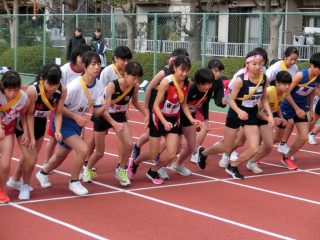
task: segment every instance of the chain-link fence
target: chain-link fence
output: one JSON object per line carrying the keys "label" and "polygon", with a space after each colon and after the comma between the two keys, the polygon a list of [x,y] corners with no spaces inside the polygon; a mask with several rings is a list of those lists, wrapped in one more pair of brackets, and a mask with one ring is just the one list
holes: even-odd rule
{"label": "chain-link fence", "polygon": [[81,28],[84,38],[89,42],[96,28],[101,28],[107,44],[106,60],[109,65],[112,60],[112,50],[121,45],[126,45],[133,51],[135,60],[139,61],[144,66],[145,78],[149,80],[166,62],[171,52],[176,48],[183,48],[187,49],[193,64],[193,69],[206,65],[207,60],[213,57],[218,57],[225,65],[226,69],[224,75],[229,77],[242,66],[244,56],[251,50],[257,47],[262,47],[269,51],[269,58],[281,58],[285,48],[295,45],[300,51],[300,60],[307,60],[312,53],[320,51],[320,13],[301,13],[276,13],[265,14],[261,13],[243,14],[204,13],[200,14],[163,13],[145,14],[91,14],[37,15],[35,20],[32,15],[0,15],[0,66],[8,66],[20,72],[34,74],[44,63],[53,62],[60,57],[62,65],[66,60],[65,51],[68,41],[71,37],[76,27]]}

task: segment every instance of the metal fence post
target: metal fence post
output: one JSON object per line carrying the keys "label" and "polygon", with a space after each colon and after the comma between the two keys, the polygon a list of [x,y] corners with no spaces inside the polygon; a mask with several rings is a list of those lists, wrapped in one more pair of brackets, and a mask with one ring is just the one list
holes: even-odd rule
{"label": "metal fence post", "polygon": [[258,46],[261,47],[262,47],[263,41],[263,30],[264,32],[263,23],[263,13],[260,13],[259,16],[259,27],[260,25],[259,29],[259,33]]}
{"label": "metal fence post", "polygon": [[156,75],[157,71],[157,59],[158,51],[157,36],[158,32],[157,30],[158,20],[158,16],[156,12],[154,15],[154,31],[153,48],[154,53],[153,70],[153,75]]}
{"label": "metal fence post", "polygon": [[80,27],[79,26],[79,14],[76,14],[76,28]]}
{"label": "metal fence post", "polygon": [[15,15],[12,17],[16,20],[15,23],[16,23],[14,27],[15,29],[15,40],[14,55],[14,70],[17,71],[17,58],[18,42],[18,34],[19,36],[18,32],[19,20],[19,15]]}
{"label": "metal fence post", "polygon": [[43,65],[47,64],[46,63],[46,15],[44,15],[43,18]]}
{"label": "metal fence post", "polygon": [[111,40],[112,50],[116,49],[115,48],[115,14],[113,13],[111,13],[111,28],[112,34],[111,32],[112,38]]}
{"label": "metal fence post", "polygon": [[205,13],[203,13],[202,16],[202,36],[201,53],[201,64],[203,68],[205,66],[206,54],[206,18],[207,14]]}

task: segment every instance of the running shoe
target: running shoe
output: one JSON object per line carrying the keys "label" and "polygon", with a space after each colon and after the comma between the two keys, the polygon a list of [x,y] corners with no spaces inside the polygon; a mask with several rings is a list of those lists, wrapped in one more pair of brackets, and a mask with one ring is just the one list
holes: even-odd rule
{"label": "running shoe", "polygon": [[0,188],[0,204],[4,204],[9,203],[10,199],[4,190]]}
{"label": "running shoe", "polygon": [[228,174],[230,174],[233,178],[238,179],[244,179],[244,178],[240,173],[237,167],[231,166],[231,164],[229,164],[225,170]]}
{"label": "running shoe", "polygon": [[69,190],[71,191],[77,195],[81,196],[86,195],[89,193],[87,189],[79,182],[81,181],[76,181],[74,182],[69,182]]}
{"label": "running shoe", "polygon": [[192,153],[190,161],[193,163],[197,164],[198,160],[198,158],[197,151],[194,153]]}
{"label": "running shoe", "polygon": [[131,158],[135,159],[140,155],[140,151],[141,149],[137,147],[137,144],[135,144],[137,143],[133,144],[131,156]]}
{"label": "running shoe", "polygon": [[128,176],[127,171],[126,169],[123,169],[119,167],[117,167],[116,170],[115,178],[119,181],[122,186],[127,186],[131,184],[131,182]]}
{"label": "running shoe", "polygon": [[135,164],[134,159],[132,158],[129,159],[129,164],[127,169],[127,173],[130,180],[133,180],[134,179],[134,175],[136,174],[137,169],[139,165]]}
{"label": "running shoe", "polygon": [[168,175],[166,167],[162,167],[157,171],[159,175],[162,180],[168,180],[169,179],[169,175]]}
{"label": "running shoe", "polygon": [[199,168],[204,169],[205,169],[206,165],[206,162],[207,156],[205,156],[201,153],[205,150],[202,146],[199,146],[197,150],[198,159],[197,164]]}
{"label": "running shoe", "polygon": [[48,188],[52,186],[52,185],[49,180],[48,175],[42,174],[41,171],[41,169],[36,175],[36,177],[40,183],[41,187],[44,188]]}
{"label": "running shoe", "polygon": [[308,136],[308,140],[310,145],[316,145],[317,143],[316,135],[313,133],[309,133]]}
{"label": "running shoe", "polygon": [[171,165],[171,169],[179,174],[183,176],[191,176],[192,174],[191,170],[186,167],[183,165],[176,165],[176,163],[174,163]]}
{"label": "running shoe", "polygon": [[298,166],[289,158],[285,158],[281,160],[281,163],[285,166],[290,170],[297,170]]}
{"label": "running shoe", "polygon": [[230,156],[230,160],[232,161],[236,161],[238,159],[238,155],[240,155],[235,151],[233,151]]}
{"label": "running shoe", "polygon": [[147,177],[155,184],[159,185],[164,183],[164,182],[160,177],[157,171],[152,171],[150,168],[146,174]]}
{"label": "running shoe", "polygon": [[278,146],[278,152],[285,154],[287,154],[288,153],[290,148],[288,147],[287,143],[285,143],[281,142]]}
{"label": "running shoe", "polygon": [[82,180],[84,182],[90,183],[93,181],[93,177],[94,179],[97,175],[92,169],[88,169],[86,166],[83,172],[83,175]]}
{"label": "running shoe", "polygon": [[247,163],[246,167],[254,173],[256,174],[260,174],[264,172],[263,171],[258,165],[256,162],[251,162],[250,159]]}
{"label": "running shoe", "polygon": [[[20,191],[20,189],[23,183],[23,180],[21,179],[18,181],[13,180],[13,179],[14,178],[10,177],[7,182],[6,185],[9,187]],[[29,186],[29,190],[32,192],[33,191],[33,187]]]}
{"label": "running shoe", "polygon": [[18,198],[20,200],[29,200],[30,198],[30,192],[29,185],[27,184],[22,184],[21,189],[20,187],[20,192]]}
{"label": "running shoe", "polygon": [[223,153],[220,161],[219,162],[219,166],[222,168],[226,168],[228,165],[230,161],[230,159],[227,153]]}

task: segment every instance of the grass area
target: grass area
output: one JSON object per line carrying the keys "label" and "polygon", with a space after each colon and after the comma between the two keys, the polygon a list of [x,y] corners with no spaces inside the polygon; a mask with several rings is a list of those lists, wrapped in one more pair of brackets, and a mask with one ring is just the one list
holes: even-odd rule
{"label": "grass area", "polygon": [[26,74],[20,73],[21,79],[22,81],[22,85],[28,85],[35,80],[36,75]]}

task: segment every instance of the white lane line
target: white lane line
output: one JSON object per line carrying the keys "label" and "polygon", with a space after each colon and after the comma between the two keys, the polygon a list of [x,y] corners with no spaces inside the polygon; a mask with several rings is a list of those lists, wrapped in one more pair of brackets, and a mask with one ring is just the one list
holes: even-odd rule
{"label": "white lane line", "polygon": [[[94,181],[92,182],[95,183],[95,184],[109,188],[138,197],[145,199],[162,204],[168,206],[172,207],[185,211],[193,213],[198,215],[203,216],[233,225],[240,227],[263,234],[275,237],[281,239],[285,239],[289,240],[293,239],[293,238],[265,230],[241,223],[231,220],[214,215],[210,214],[190,208],[186,207],[166,201],[165,201],[145,195],[128,190],[101,183]],[[66,176],[70,176],[70,174],[60,171],[55,171]],[[44,216],[40,216],[42,217],[47,216],[40,213],[38,213]],[[13,204],[21,207],[23,207],[16,204]],[[26,208],[24,209],[28,210],[30,209]],[[220,180],[218,179],[213,179],[216,180]],[[99,239],[101,238],[96,238]]]}
{"label": "white lane line", "polygon": [[107,240],[107,238],[101,236],[85,230],[68,223],[62,221],[57,219],[41,213],[17,204],[13,203],[9,203],[9,205],[10,205],[21,210],[29,213],[47,220],[63,226],[71,229],[77,232],[81,233],[90,237],[94,239],[105,240]]}
{"label": "white lane line", "polygon": [[[16,204],[21,205],[33,203],[46,202],[54,201],[65,200],[79,198],[83,198],[82,196],[74,195],[72,196],[58,197],[52,198],[40,199],[36,200],[32,200],[17,202],[13,202]],[[112,194],[119,193],[119,191],[111,191],[107,192],[91,193],[87,194],[86,197],[91,196],[107,195]]]}
{"label": "white lane line", "polygon": [[[221,181],[227,183],[234,184],[240,186],[245,187],[264,192],[293,199],[309,203],[320,205],[320,202],[308,199],[295,196],[287,194],[277,192],[269,190],[263,188],[253,187],[243,184],[235,184],[235,182],[229,180],[234,180],[233,178],[221,179],[201,174],[195,173],[193,173],[193,175],[198,176],[217,181]],[[287,174],[292,174],[296,173],[301,172],[311,173],[310,170],[318,170],[318,168],[314,169],[309,169],[305,170],[299,169],[299,171],[289,171],[281,173],[277,173],[263,174],[248,176],[245,178],[258,178],[266,176],[282,175]],[[114,157],[118,157],[118,155],[116,154],[111,153],[107,152],[104,152],[105,155],[110,155]],[[64,175],[69,176],[68,174],[58,170],[54,170],[54,171]],[[269,163],[265,163],[265,164],[272,165],[277,167],[284,168],[283,166]],[[146,164],[153,165],[152,163],[148,162],[143,162]],[[37,165],[38,167],[42,167],[43,166]],[[95,183],[99,185],[99,184],[100,183],[96,182]],[[12,158],[16,160],[18,159]],[[180,185],[183,186],[183,184]]]}

